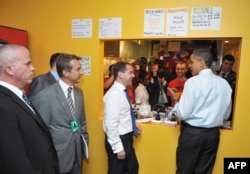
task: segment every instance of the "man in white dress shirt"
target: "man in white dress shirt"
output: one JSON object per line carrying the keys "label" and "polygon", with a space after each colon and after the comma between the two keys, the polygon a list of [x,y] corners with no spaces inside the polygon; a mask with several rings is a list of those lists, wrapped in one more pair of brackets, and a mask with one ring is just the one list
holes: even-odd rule
{"label": "man in white dress shirt", "polygon": [[[104,116],[103,127],[106,134],[105,143],[105,147],[107,152],[108,158],[108,174],[124,174],[126,170],[126,174],[138,174],[139,165],[137,159],[133,145],[133,129],[131,113],[131,106],[127,99],[125,91],[127,87],[131,84],[134,77],[133,71],[133,67],[129,63],[123,62],[117,62],[113,67],[114,77],[115,81],[111,88],[107,91],[103,99],[104,105]],[[136,125],[137,132],[140,133],[140,126]]]}
{"label": "man in white dress shirt", "polygon": [[193,51],[193,53],[190,58],[190,66],[193,77],[187,80],[184,86],[184,90],[179,102],[177,101],[176,94],[169,88],[168,88],[172,95],[172,99],[177,102],[173,109],[173,113],[181,119],[181,133],[179,138],[176,154],[177,169],[176,174],[195,174],[193,173],[211,174],[213,169],[214,164],[216,157],[220,139],[220,126],[222,126],[224,120],[229,117],[231,109],[231,93],[232,91],[226,80],[214,74],[211,69],[213,58],[211,52],[207,49],[198,49]]}

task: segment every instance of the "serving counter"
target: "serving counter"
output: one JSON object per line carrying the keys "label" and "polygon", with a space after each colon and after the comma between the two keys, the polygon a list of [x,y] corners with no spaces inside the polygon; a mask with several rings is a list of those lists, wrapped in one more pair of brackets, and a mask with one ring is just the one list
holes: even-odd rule
{"label": "serving counter", "polygon": [[180,127],[179,125],[175,126],[168,126],[164,124],[156,124],[149,122],[145,123],[140,123],[142,130],[141,134],[136,138],[134,138],[135,142],[134,141],[134,146],[136,150],[137,157],[140,165],[140,174],[151,174],[155,173],[160,174],[168,174],[175,173],[176,166],[175,163],[175,158],[176,160],[175,153],[176,149],[179,135],[180,131],[179,132]]}
{"label": "serving counter", "polygon": [[[144,123],[140,123],[142,130],[141,134],[136,138],[134,138],[134,145],[140,166],[139,173],[142,174],[155,174],[153,173],[162,174],[171,174],[175,173],[176,169],[176,150],[178,142],[178,138],[180,133],[180,125],[175,126],[171,126],[163,124],[156,124],[149,122]],[[216,162],[214,167],[214,171],[223,171],[223,165],[225,154],[226,149],[222,148],[229,143],[228,140],[232,135],[232,130],[220,129],[221,135],[219,148],[218,150]]]}

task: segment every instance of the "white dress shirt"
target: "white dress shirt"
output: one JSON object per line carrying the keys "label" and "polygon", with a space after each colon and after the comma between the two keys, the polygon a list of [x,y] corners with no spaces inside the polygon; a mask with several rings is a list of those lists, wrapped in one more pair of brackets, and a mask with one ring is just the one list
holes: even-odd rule
{"label": "white dress shirt", "polygon": [[21,90],[15,86],[10,84],[3,81],[0,81],[0,85],[4,86],[5,87],[10,90],[20,98],[32,111],[34,113],[35,113],[33,109],[32,110],[31,106],[28,105],[24,100],[22,96],[23,96],[24,91],[22,90]]}
{"label": "white dress shirt", "polygon": [[141,83],[138,83],[140,84],[136,87],[135,92],[135,102],[138,103],[143,103],[148,104],[149,102],[149,95],[147,90],[145,86]]}
{"label": "white dress shirt", "polygon": [[181,97],[180,101],[175,105],[173,109],[173,113],[192,126],[208,128],[221,126],[223,124],[223,120],[228,118],[230,114],[231,110],[231,93],[232,91],[226,80],[225,80],[219,76],[215,75],[210,69],[205,69],[200,71],[198,75],[194,76],[187,80],[184,86],[184,90]]}
{"label": "white dress shirt", "polygon": [[68,94],[68,88],[71,87],[72,87],[71,96],[73,100],[74,105],[75,105],[74,94],[74,86],[70,86],[68,85],[60,79],[59,80],[59,84],[61,87],[63,91],[66,98],[67,100]]}
{"label": "white dress shirt", "polygon": [[23,91],[18,88],[15,86],[10,84],[3,81],[0,81],[0,85],[4,86],[5,87],[10,90],[15,94],[26,104],[22,96],[23,95]]}
{"label": "white dress shirt", "polygon": [[125,88],[123,85],[117,82],[114,82],[114,83],[110,89],[108,90],[103,98],[104,106],[104,113],[103,128],[107,136],[107,139],[112,148],[114,153],[120,152],[124,149],[119,135],[123,135],[132,132],[132,122],[131,118],[130,105],[126,97]]}

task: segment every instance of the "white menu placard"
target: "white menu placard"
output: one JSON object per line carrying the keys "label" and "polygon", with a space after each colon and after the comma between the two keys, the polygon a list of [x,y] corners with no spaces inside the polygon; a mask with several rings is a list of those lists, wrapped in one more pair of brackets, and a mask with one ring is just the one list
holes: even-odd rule
{"label": "white menu placard", "polygon": [[117,38],[121,37],[122,25],[122,18],[101,18],[103,19],[99,19],[99,38]]}
{"label": "white menu placard", "polygon": [[191,30],[219,30],[220,28],[221,18],[222,8],[220,7],[194,7],[193,9],[192,7],[191,24]]}
{"label": "white menu placard", "polygon": [[164,27],[165,13],[165,9],[161,8],[162,9],[146,9],[144,13],[144,36],[163,36],[164,34]]}
{"label": "white menu placard", "polygon": [[72,22],[72,38],[91,38],[92,36],[92,19],[73,19]]}
{"label": "white menu placard", "polygon": [[91,60],[89,56],[82,56],[80,61],[82,70],[83,71],[83,75],[91,75]]}
{"label": "white menu placard", "polygon": [[166,25],[167,25],[166,30],[167,28],[166,35],[169,36],[187,36],[188,22],[188,15],[189,9],[187,8],[170,8],[169,10],[168,8],[166,14],[167,12]]}

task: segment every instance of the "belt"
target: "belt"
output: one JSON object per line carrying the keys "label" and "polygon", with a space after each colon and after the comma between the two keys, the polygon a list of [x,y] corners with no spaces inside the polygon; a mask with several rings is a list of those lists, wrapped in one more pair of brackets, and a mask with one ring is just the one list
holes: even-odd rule
{"label": "belt", "polygon": [[182,126],[196,129],[210,129],[210,130],[214,129],[218,129],[221,127],[213,127],[209,128],[201,127],[193,126],[189,124],[182,120],[181,123]]}
{"label": "belt", "polygon": [[122,137],[127,136],[133,136],[133,132],[128,132],[130,133],[127,133],[119,136],[124,136]]}

